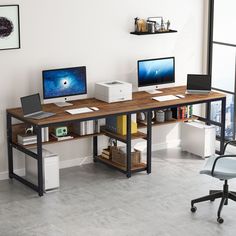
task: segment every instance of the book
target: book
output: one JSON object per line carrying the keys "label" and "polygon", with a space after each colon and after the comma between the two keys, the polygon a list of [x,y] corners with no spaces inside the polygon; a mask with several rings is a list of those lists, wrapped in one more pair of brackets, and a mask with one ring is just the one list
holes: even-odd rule
{"label": "book", "polygon": [[90,121],[86,121],[86,129],[85,134],[87,135],[95,133],[94,132],[94,121],[92,120],[88,120]]}
{"label": "book", "polygon": [[22,145],[26,145],[33,144],[37,142],[37,136],[33,134],[34,135],[30,134],[18,134],[17,137],[17,142]]}
{"label": "book", "polygon": [[61,141],[69,139],[73,139],[74,137],[70,135],[58,137],[53,133],[51,133],[51,137],[52,136],[58,140],[56,141]]}
{"label": "book", "polygon": [[49,141],[49,134],[48,127],[43,127],[41,130],[41,132],[42,142],[46,142]]}
{"label": "book", "polygon": [[106,119],[106,129],[108,130],[116,133],[117,131],[117,116],[112,116],[107,118]]}
{"label": "book", "polygon": [[102,152],[101,156],[106,159],[110,159],[110,156],[103,153]]}
{"label": "book", "polygon": [[18,144],[25,145],[36,144],[37,142],[37,140],[29,140],[27,141],[18,141]]}
{"label": "book", "polygon": [[[99,120],[95,120],[93,124],[94,133],[96,133],[100,132],[100,130],[99,127],[100,129],[99,124]],[[98,132],[98,130],[99,130],[99,131]]]}
{"label": "book", "polygon": [[43,128],[44,130],[44,142],[48,142],[49,140],[49,127],[45,127]]}
{"label": "book", "polygon": [[[122,135],[126,135],[127,127],[127,116],[125,115],[121,115],[123,116],[117,116],[117,133]],[[136,114],[134,118],[133,119],[131,115],[131,133],[134,134],[132,133],[137,133],[137,127],[136,118]]]}
{"label": "book", "polygon": [[193,110],[193,105],[189,105],[189,118],[192,118]]}
{"label": "book", "polygon": [[110,155],[111,152],[110,149],[103,149],[102,152],[103,153],[107,155]]}

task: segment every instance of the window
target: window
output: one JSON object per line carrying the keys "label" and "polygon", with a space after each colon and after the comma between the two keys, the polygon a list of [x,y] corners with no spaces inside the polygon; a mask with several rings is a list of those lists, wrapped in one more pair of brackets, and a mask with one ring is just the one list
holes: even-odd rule
{"label": "window", "polygon": [[[235,139],[235,98],[236,88],[235,90],[236,68],[236,30],[235,32],[236,24],[236,16],[235,12],[236,6],[236,0],[229,0],[225,1],[219,0],[210,0],[210,13],[211,19],[209,32],[209,66],[208,71],[212,76],[212,85],[213,89],[224,92],[227,96],[226,105],[226,122],[225,139],[228,140]],[[221,107],[220,103],[212,103],[211,110],[211,118],[216,121],[219,121],[220,117]],[[217,131],[218,136],[220,133],[220,128]]]}

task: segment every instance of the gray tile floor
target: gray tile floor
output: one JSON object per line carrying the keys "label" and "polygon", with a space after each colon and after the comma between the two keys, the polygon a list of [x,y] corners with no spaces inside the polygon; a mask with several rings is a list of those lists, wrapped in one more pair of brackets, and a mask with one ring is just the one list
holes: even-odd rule
{"label": "gray tile floor", "polygon": [[[46,194],[44,197],[40,198],[33,192],[16,181],[0,181],[0,236],[65,236],[84,236],[111,236],[134,236],[163,236],[212,235],[223,236],[236,235],[236,203],[230,202],[223,210],[224,224],[220,225],[216,222],[216,214],[219,203],[219,199],[212,203],[202,203],[197,205],[198,210],[194,215],[190,211],[190,200],[197,197],[207,194],[209,189],[221,188],[221,181],[197,173],[205,161],[197,157],[183,152],[176,148],[174,149],[164,150],[153,153],[152,174],[139,173],[128,179],[122,174],[98,163],[62,170],[60,174],[61,180],[61,186],[60,191]],[[236,190],[236,180],[231,180],[229,186]]]}

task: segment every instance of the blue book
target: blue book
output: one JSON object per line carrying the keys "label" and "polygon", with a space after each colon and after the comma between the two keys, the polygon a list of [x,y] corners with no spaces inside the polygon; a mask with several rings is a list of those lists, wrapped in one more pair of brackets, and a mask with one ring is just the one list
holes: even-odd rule
{"label": "blue book", "polygon": [[115,132],[116,134],[117,130],[117,116],[113,116],[106,118],[106,129],[112,132]]}

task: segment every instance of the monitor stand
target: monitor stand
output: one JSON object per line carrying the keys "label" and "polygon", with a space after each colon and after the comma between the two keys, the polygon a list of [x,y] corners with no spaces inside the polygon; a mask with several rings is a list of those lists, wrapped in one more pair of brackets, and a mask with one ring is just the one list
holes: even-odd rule
{"label": "monitor stand", "polygon": [[55,106],[62,107],[71,106],[74,104],[67,102],[57,102],[53,104],[57,105]]}
{"label": "monitor stand", "polygon": [[146,92],[150,94],[155,94],[164,93],[162,91],[155,89],[153,90],[147,90]]}

